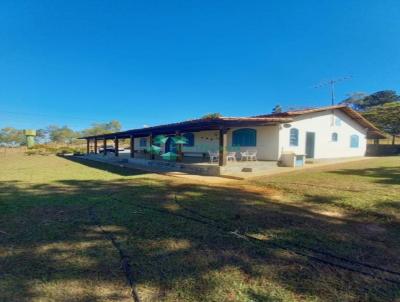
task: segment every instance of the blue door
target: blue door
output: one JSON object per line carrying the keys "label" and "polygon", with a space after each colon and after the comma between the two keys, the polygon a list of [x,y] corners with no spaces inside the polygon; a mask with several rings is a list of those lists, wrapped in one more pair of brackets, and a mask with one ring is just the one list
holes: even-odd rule
{"label": "blue door", "polygon": [[315,132],[306,132],[306,148],[305,152],[306,154],[306,158],[314,158],[315,152]]}
{"label": "blue door", "polygon": [[169,137],[166,142],[165,145],[165,153],[170,152],[176,153],[177,152],[177,148],[175,143],[174,142],[171,137]]}

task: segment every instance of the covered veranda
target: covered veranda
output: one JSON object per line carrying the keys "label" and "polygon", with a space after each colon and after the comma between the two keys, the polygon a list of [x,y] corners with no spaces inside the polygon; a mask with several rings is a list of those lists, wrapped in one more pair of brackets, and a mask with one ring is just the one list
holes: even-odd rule
{"label": "covered veranda", "polygon": [[[230,129],[235,128],[247,128],[265,126],[273,126],[282,123],[291,122],[291,118],[262,117],[258,118],[233,118],[221,117],[219,118],[212,118],[192,120],[183,122],[151,127],[93,136],[81,137],[87,141],[87,148],[86,153],[91,156],[98,159],[102,157],[115,161],[124,161],[155,167],[169,167],[173,169],[178,169],[189,168],[188,172],[201,173],[202,167],[218,167],[223,167],[227,166],[229,148],[227,134]],[[154,152],[149,152],[148,149],[138,148],[135,139],[147,138],[149,148],[155,144],[156,137],[161,135],[166,137],[179,136],[189,133],[201,132],[203,131],[214,131],[216,138],[216,150],[217,154],[216,161],[210,162],[207,150],[201,152],[197,152],[199,156],[194,156],[187,154],[192,152],[183,152],[181,144],[176,145],[177,158],[165,160],[162,156],[163,150],[158,154]],[[129,141],[129,147],[124,151],[120,150],[120,141]],[[238,161],[233,164],[238,167],[245,166],[244,162]],[[113,148],[113,153],[106,149],[111,141]],[[217,174],[220,172],[214,172],[215,168],[211,168],[211,174]],[[247,163],[246,165],[254,166],[256,163]],[[257,164],[262,167],[262,162]],[[99,155],[100,147],[102,152]]]}

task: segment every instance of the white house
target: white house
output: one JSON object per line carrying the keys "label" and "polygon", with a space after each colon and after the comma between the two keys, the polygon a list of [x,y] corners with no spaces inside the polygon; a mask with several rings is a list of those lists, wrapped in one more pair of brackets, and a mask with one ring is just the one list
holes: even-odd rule
{"label": "white house", "polygon": [[[147,153],[151,145],[155,145],[154,138],[160,135],[169,136],[166,142],[159,145],[161,153],[170,152],[180,154],[180,160],[184,162],[184,158],[202,157],[206,162],[209,152],[219,153],[219,166],[227,165],[227,156],[232,154],[240,160],[241,152],[248,151],[257,151],[257,161],[279,161],[286,153],[304,154],[307,158],[322,159],[364,156],[366,151],[367,138],[383,138],[383,134],[372,124],[358,113],[347,106],[340,105],[334,106],[247,117],[217,117],[197,119],[171,124],[131,130],[115,133],[86,137],[88,154],[90,150],[90,142],[94,140],[94,153],[97,153],[97,141],[102,139],[104,147],[111,138],[115,143],[115,155],[118,156],[118,140],[130,138],[130,157],[135,158]],[[175,145],[172,138],[177,135],[185,136],[188,142],[183,145]],[[159,159],[151,153],[150,160]]]}

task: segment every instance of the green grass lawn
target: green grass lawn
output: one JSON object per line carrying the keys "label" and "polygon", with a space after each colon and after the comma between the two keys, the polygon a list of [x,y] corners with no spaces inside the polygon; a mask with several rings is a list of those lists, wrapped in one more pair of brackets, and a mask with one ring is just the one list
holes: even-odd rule
{"label": "green grass lawn", "polygon": [[[400,298],[400,276],[364,266],[368,264],[400,273],[400,157],[379,158],[279,175],[220,184],[212,184],[124,169],[107,165],[52,156],[26,156],[19,154],[7,154],[0,157],[0,301],[132,301],[131,290],[126,278],[118,249],[126,256],[124,263],[129,263],[134,287],[142,301],[392,301]],[[339,257],[363,263],[359,264],[338,259]]]}

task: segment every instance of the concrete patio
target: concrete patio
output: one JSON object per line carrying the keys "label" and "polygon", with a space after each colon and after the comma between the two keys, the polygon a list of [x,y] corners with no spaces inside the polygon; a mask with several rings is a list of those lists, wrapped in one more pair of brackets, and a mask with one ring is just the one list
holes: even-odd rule
{"label": "concrete patio", "polygon": [[205,176],[216,177],[224,177],[236,179],[242,179],[265,175],[267,176],[299,170],[319,167],[334,164],[355,161],[367,160],[371,157],[359,157],[316,160],[310,161],[303,167],[291,168],[293,167],[280,167],[276,161],[242,161],[230,162],[223,166],[219,166],[217,162],[211,163],[204,159],[197,157],[186,157],[180,162],[163,160],[159,157],[153,160],[143,156],[131,158],[129,152],[120,152],[118,157],[112,153],[108,153],[107,155],[91,153],[83,156],[78,157],[82,159],[107,163],[133,169],[137,169],[157,173],[165,173],[178,177],[182,176],[186,177],[192,175],[194,178],[197,174],[201,178]]}
{"label": "concrete patio", "polygon": [[271,169],[279,168],[277,165],[277,161],[230,161],[224,166],[219,166],[217,161],[212,163],[207,158],[195,157],[184,157],[182,161],[173,161],[163,160],[160,156],[156,156],[155,159],[151,159],[150,156],[142,154],[131,159],[129,152],[125,152],[121,151],[117,157],[113,153],[109,153],[105,155],[91,153],[82,157],[86,159],[117,164],[129,165],[129,167],[140,169],[159,171],[163,172],[170,171],[181,172],[190,174],[211,175],[209,176],[233,175],[237,173],[242,173],[251,174],[255,172],[265,172]]}

